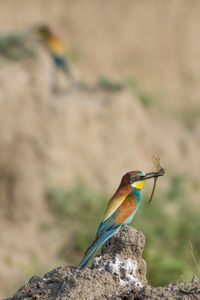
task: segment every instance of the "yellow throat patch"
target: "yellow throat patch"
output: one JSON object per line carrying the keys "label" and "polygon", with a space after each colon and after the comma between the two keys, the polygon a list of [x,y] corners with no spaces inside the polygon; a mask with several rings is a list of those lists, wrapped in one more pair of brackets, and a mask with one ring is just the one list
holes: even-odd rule
{"label": "yellow throat patch", "polygon": [[133,188],[139,189],[140,190],[146,181],[147,180],[142,180],[144,181],[140,181],[133,183],[132,187],[133,185]]}

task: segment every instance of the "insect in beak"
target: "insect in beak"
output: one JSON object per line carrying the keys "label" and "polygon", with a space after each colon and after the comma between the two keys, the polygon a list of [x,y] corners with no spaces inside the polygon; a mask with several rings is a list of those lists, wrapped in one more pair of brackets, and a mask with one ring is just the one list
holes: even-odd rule
{"label": "insect in beak", "polygon": [[149,201],[149,205],[150,204],[153,198],[153,196],[155,191],[157,180],[159,176],[163,176],[165,173],[165,169],[161,167],[160,162],[160,156],[158,155],[154,155],[153,158],[153,162],[155,169],[156,167],[156,172],[151,172],[156,174],[154,175],[156,176],[151,176],[154,177],[154,182],[151,194]]}

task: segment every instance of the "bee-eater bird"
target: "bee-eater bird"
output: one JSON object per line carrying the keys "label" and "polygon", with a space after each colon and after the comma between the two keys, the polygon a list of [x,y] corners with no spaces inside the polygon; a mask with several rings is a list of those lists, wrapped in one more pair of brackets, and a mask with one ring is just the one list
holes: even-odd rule
{"label": "bee-eater bird", "polygon": [[[66,48],[62,41],[56,36],[48,26],[44,25],[38,25],[40,26],[36,26],[33,30],[33,34],[40,40],[41,40],[50,54],[53,60],[55,66],[58,71],[60,70],[65,74],[67,78],[70,83],[73,81],[73,78],[68,65],[66,54]],[[57,82],[54,82],[54,87],[56,91],[57,88]]]}
{"label": "bee-eater bird", "polygon": [[123,176],[120,184],[117,190],[110,200],[105,211],[102,221],[99,226],[95,239],[85,253],[84,257],[76,268],[77,270],[87,265],[91,259],[97,251],[100,246],[105,243],[108,239],[114,235],[121,229],[123,225],[128,224],[131,222],[137,210],[140,203],[140,195],[141,189],[144,184],[148,179],[152,178],[156,178],[163,175],[163,171],[158,171],[144,174],[143,172],[139,171],[132,171],[127,173]]}

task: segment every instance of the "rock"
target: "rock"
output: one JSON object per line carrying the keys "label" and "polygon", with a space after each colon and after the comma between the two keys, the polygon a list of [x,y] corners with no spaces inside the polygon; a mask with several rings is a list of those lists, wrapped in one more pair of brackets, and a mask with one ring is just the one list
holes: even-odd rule
{"label": "rock", "polygon": [[129,293],[128,298],[124,298],[124,300],[127,299],[141,300],[146,299],[152,300],[165,299],[187,300],[196,299],[200,299],[200,284],[199,280],[194,280],[196,281],[187,282],[183,282],[174,284],[170,284],[164,287],[160,287],[154,288],[150,286],[143,287],[139,292],[135,293],[135,291]]}
{"label": "rock", "polygon": [[142,232],[138,232],[137,230],[133,228],[128,226],[124,226],[122,230],[115,236],[109,239],[102,248],[101,255],[96,257],[93,262],[92,269],[96,268],[101,271],[104,270],[116,275],[119,279],[121,285],[125,285],[133,283],[139,287],[141,287],[147,283],[146,276],[146,264],[142,257],[142,253],[144,248],[145,242],[145,238]]}
{"label": "rock", "polygon": [[138,292],[145,283],[146,285],[146,265],[141,256],[144,248],[145,240],[144,235],[133,228],[125,225],[124,228],[115,236],[110,239],[102,248],[101,255],[96,257],[91,268],[86,267],[74,273],[74,267],[60,267],[52,270],[41,278],[37,276],[33,276],[29,281],[28,284],[18,290],[10,300],[17,300],[26,298],[33,299],[80,299],[78,300],[109,299],[116,298],[123,293],[127,293],[130,291]]}
{"label": "rock", "polygon": [[147,285],[146,274],[146,263],[142,258],[142,254],[145,242],[145,236],[130,226],[125,226],[118,234],[107,241],[103,247],[100,256],[95,257],[91,268],[86,267],[74,273],[75,266],[57,267],[42,277],[34,276],[29,280],[28,284],[22,287],[15,293],[13,297],[6,300],[38,299],[45,300],[49,299],[52,300],[99,300],[140,300],[147,299],[151,300],[168,299],[184,300],[195,299],[200,299],[200,283],[198,277],[193,277],[192,281],[173,284],[170,284],[164,287],[153,287]]}

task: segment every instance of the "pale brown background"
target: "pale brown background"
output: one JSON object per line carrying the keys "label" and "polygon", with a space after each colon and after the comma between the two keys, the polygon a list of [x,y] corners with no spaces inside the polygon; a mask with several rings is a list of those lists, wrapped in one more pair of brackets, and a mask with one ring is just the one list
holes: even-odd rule
{"label": "pale brown background", "polygon": [[[86,183],[111,195],[116,188],[123,173],[132,169],[141,169],[148,172],[151,168],[151,154],[160,153],[163,163],[169,173],[176,172],[187,176],[187,189],[192,191],[190,201],[196,202],[198,208],[200,164],[199,156],[200,140],[200,63],[200,2],[196,0],[129,0],[76,0],[36,0],[32,1],[18,0],[0,0],[0,33],[29,29],[32,25],[42,23],[49,24],[65,43],[70,52],[76,52],[77,60],[71,63],[74,74],[79,78],[93,84],[101,74],[109,76],[115,81],[133,76],[141,90],[152,98],[152,105],[147,108],[143,106],[138,97],[129,90],[113,94],[99,91],[93,94],[75,91],[68,95],[53,96],[49,89],[52,67],[50,59],[45,50],[41,47],[38,56],[33,59],[26,59],[21,62],[11,62],[1,58],[0,63],[0,197],[1,204],[0,217],[0,295],[8,296],[29,277],[29,266],[36,265],[32,273],[44,272],[52,267],[64,263],[55,259],[56,247],[60,240],[70,238],[70,230],[51,231],[45,235],[40,229],[44,221],[53,222],[44,202],[45,186],[53,185],[63,186],[67,188],[74,185],[78,178],[84,179]],[[167,179],[160,184],[167,187]]]}

